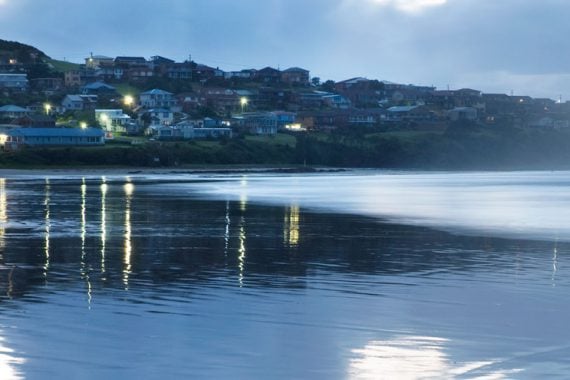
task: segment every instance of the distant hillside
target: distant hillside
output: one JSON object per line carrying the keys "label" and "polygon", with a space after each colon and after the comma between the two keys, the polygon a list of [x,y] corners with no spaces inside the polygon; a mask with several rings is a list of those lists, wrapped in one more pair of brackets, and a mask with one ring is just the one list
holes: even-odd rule
{"label": "distant hillside", "polygon": [[21,64],[32,64],[36,63],[41,62],[49,58],[45,53],[38,49],[32,46],[13,41],[9,41],[0,39],[0,61],[8,61],[11,59],[15,59]]}
{"label": "distant hillside", "polygon": [[28,79],[51,77],[59,77],[65,72],[73,69],[77,66],[60,61],[53,60],[42,51],[33,46],[13,41],[9,41],[0,39],[0,70],[7,72],[26,72],[28,75]]}

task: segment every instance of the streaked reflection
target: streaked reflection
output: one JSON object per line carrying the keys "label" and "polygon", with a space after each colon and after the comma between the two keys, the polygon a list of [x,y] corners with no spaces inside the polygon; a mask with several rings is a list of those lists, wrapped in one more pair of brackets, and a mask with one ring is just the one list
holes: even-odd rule
{"label": "streaked reflection", "polygon": [[240,191],[240,211],[245,212],[247,209],[247,204],[248,200],[247,193],[248,182],[246,177],[243,177],[240,183],[241,186]]}
{"label": "streaked reflection", "polygon": [[294,247],[298,246],[299,242],[300,234],[300,229],[299,225],[300,219],[300,207],[297,205],[293,205],[287,211],[284,219],[284,243],[289,246]]}
{"label": "streaked reflection", "polygon": [[245,262],[247,253],[246,244],[247,238],[245,226],[245,219],[243,216],[240,220],[239,241],[238,260],[239,278],[238,276],[240,288],[244,283]]}
{"label": "streaked reflection", "polygon": [[555,240],[555,242],[552,263],[553,267],[552,272],[552,285],[556,287],[556,275],[558,271],[558,240]]}
{"label": "streaked reflection", "polygon": [[0,178],[0,249],[4,250],[5,246],[5,240],[6,228],[8,220],[7,207],[6,178]]}
{"label": "streaked reflection", "polygon": [[87,221],[86,220],[86,204],[87,186],[84,178],[82,178],[81,193],[81,239],[82,259],[85,252],[86,230]]}
{"label": "streaked reflection", "polygon": [[25,378],[23,374],[18,370],[18,366],[23,365],[26,361],[22,358],[16,357],[13,350],[7,347],[4,339],[0,337],[0,379],[5,380],[19,380]]}
{"label": "streaked reflection", "polygon": [[106,271],[106,253],[107,231],[107,226],[106,203],[106,196],[108,189],[108,185],[104,182],[106,182],[106,178],[102,176],[102,183],[100,187],[101,195],[101,221],[100,226],[101,252],[101,272],[104,274]]}
{"label": "streaked reflection", "polygon": [[45,178],[45,187],[44,210],[45,229],[44,246],[44,254],[45,258],[44,269],[44,276],[47,277],[47,273],[49,269],[50,263],[50,232],[51,228],[50,211],[50,193],[51,189],[50,182],[49,178]]}
{"label": "streaked reflection", "polygon": [[230,202],[226,201],[225,223],[224,244],[224,256],[228,257],[227,256],[229,247],[230,235],[231,220],[230,215]]}
{"label": "streaked reflection", "polygon": [[88,303],[91,304],[92,298],[92,288],[86,261],[86,250],[87,220],[86,205],[87,187],[86,183],[85,178],[82,178],[81,191],[81,276],[85,279],[87,288],[87,293]]}
{"label": "streaked reflection", "polygon": [[131,206],[132,198],[134,191],[134,185],[130,181],[130,179],[127,179],[128,182],[124,185],[125,197],[125,223],[124,227],[125,231],[124,236],[124,259],[123,282],[126,288],[128,288],[129,279],[132,269],[131,257],[132,255],[132,243],[131,239],[132,235],[131,214]]}
{"label": "streaked reflection", "polygon": [[431,337],[410,337],[399,337],[392,340],[370,342],[366,347],[351,351],[356,357],[350,361],[349,376],[350,380],[365,379],[424,379],[428,378],[439,379],[455,378],[461,376],[466,376],[497,380],[510,378],[512,374],[521,372],[521,369],[507,370],[494,370],[492,366],[498,364],[497,360],[466,363],[459,363],[450,359],[445,352],[445,347],[449,340]]}

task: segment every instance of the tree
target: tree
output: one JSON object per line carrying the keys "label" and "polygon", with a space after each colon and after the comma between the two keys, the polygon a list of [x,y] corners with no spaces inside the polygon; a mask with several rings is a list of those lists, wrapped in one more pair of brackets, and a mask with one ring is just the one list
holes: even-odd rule
{"label": "tree", "polygon": [[336,83],[332,80],[328,80],[322,84],[321,89],[325,91],[332,92],[336,89],[335,88]]}

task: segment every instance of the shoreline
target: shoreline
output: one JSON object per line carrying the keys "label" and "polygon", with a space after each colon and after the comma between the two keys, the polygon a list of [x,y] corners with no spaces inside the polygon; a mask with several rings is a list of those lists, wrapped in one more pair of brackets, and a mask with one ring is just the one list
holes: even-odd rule
{"label": "shoreline", "polygon": [[492,173],[503,172],[507,173],[518,172],[565,172],[570,170],[563,168],[550,169],[530,168],[515,168],[493,169],[485,168],[465,170],[407,168],[382,168],[338,167],[307,167],[285,166],[243,166],[239,165],[233,166],[207,166],[185,167],[97,167],[41,167],[19,168],[0,168],[0,177],[7,176],[18,176],[41,175],[54,176],[58,175],[87,176],[99,175],[120,176],[143,175],[190,175],[209,174],[216,175],[259,174],[317,174],[336,173],[365,172],[370,171],[392,173],[432,173]]}
{"label": "shoreline", "polygon": [[17,168],[0,168],[0,176],[18,176],[42,174],[45,175],[58,175],[62,174],[71,175],[146,175],[150,174],[157,175],[196,174],[274,174],[332,173],[349,172],[356,169],[350,168],[303,167],[285,166],[281,167],[247,166],[222,166],[218,167],[200,166],[198,167],[162,168],[150,167],[84,167],[59,167],[47,168],[43,167]]}

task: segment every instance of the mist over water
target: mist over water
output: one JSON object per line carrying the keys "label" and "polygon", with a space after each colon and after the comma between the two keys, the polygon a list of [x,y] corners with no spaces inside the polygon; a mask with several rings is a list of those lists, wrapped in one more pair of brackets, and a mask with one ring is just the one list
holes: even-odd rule
{"label": "mist over water", "polygon": [[570,209],[570,172],[517,172],[453,173],[375,173],[370,174],[320,175],[305,176],[251,176],[215,182],[211,184],[190,185],[192,191],[208,195],[213,198],[224,197],[234,200],[246,199],[251,202],[284,205],[293,203],[305,208],[369,216],[392,222],[431,227],[461,233],[546,240],[570,240],[570,219],[566,216]]}

